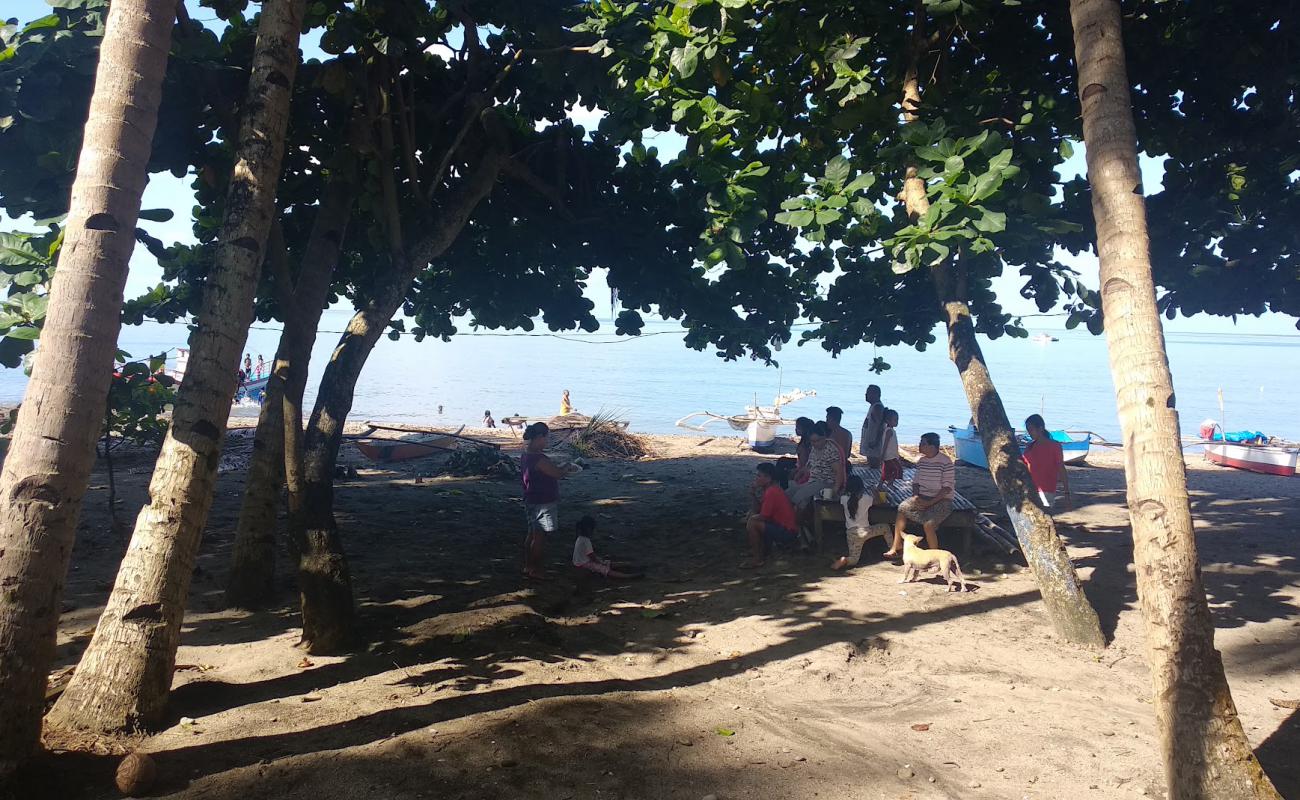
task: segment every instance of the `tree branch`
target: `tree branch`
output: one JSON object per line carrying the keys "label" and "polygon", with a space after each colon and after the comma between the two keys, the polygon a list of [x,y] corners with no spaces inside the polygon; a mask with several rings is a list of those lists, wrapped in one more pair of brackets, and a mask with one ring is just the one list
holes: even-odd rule
{"label": "tree branch", "polygon": [[569,222],[576,222],[576,216],[567,208],[561,188],[553,184],[547,182],[535,173],[526,163],[513,159],[508,159],[503,164],[502,171],[505,175],[519,180],[530,187],[549,200],[558,212]]}

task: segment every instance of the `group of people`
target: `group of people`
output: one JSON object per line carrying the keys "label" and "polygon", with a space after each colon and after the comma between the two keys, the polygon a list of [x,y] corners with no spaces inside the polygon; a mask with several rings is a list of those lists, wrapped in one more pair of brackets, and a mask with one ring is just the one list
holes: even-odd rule
{"label": "group of people", "polygon": [[[880,387],[871,384],[864,395],[869,408],[861,430],[859,453],[868,468],[856,475],[851,467],[852,434],[842,426],[843,410],[834,406],[827,408],[825,420],[816,422],[803,416],[796,421],[797,457],[758,465],[753,485],[753,510],[746,527],[751,553],[740,567],[750,569],[761,566],[774,545],[797,544],[802,518],[815,512],[813,505],[819,496],[826,500],[839,499],[845,520],[847,555],[834,561],[831,569],[842,570],[858,564],[864,544],[872,534],[869,512],[874,502],[887,499],[883,487],[905,477],[896,434],[900,414],[882,404]],[[922,526],[928,549],[938,549],[938,529],[952,513],[955,490],[955,464],[942,450],[939,433],[927,432],[920,437],[909,494],[898,506],[890,547],[882,554],[885,559],[901,558],[904,534],[909,521]],[[1042,505],[1049,513],[1055,508],[1057,487],[1063,483],[1068,497],[1069,490],[1061,444],[1052,438],[1041,415],[1034,414],[1025,421],[1029,439],[1022,453]]]}
{"label": "group of people", "polygon": [[[867,469],[854,471],[851,460],[853,436],[843,425],[843,409],[831,405],[820,422],[802,416],[796,422],[796,458],[758,464],[752,486],[753,509],[745,524],[751,553],[740,567],[750,569],[762,566],[774,545],[789,545],[799,542],[800,516],[813,513],[816,499],[839,499],[844,515],[848,554],[831,564],[838,571],[855,565],[872,533],[869,512],[874,502],[886,500],[885,486],[905,477],[896,434],[900,414],[882,404],[880,387],[871,384],[864,395],[869,407],[857,447]],[[909,521],[922,526],[927,548],[938,549],[938,529],[952,513],[955,494],[955,464],[942,450],[939,433],[927,432],[920,437],[908,496],[898,505],[891,545],[882,556],[891,560],[901,555],[905,530]],[[559,481],[581,469],[575,465],[557,465],[545,452],[550,431],[544,422],[529,424],[522,435],[526,445],[521,466],[526,523],[524,576],[539,579],[544,577],[543,559],[546,536],[558,531]],[[1044,509],[1053,510],[1058,484],[1066,479],[1061,444],[1052,439],[1040,414],[1025,420],[1030,442],[1024,448],[1024,458]],[[571,565],[611,578],[638,576],[634,568],[597,555],[593,542],[597,523],[589,516],[579,521]]]}
{"label": "group of people", "polygon": [[251,355],[246,353],[242,367],[238,373],[239,384],[240,386],[249,381],[260,379],[266,375],[266,364],[262,355],[258,355],[255,367]]}

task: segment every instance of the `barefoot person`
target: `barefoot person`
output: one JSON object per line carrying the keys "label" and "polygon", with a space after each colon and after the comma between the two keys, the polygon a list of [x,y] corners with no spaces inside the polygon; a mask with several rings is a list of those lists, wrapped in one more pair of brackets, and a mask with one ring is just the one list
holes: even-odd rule
{"label": "barefoot person", "polygon": [[872,384],[867,387],[865,394],[865,399],[869,406],[869,410],[862,426],[859,443],[860,453],[868,462],[868,466],[874,468],[880,467],[882,461],[881,452],[884,425],[883,420],[885,407],[881,401],[881,390],[879,386]]}
{"label": "barefoot person", "polygon": [[615,562],[607,558],[602,558],[596,554],[592,540],[596,532],[596,520],[590,516],[584,516],[577,522],[575,544],[572,559],[573,566],[608,578],[619,579],[642,578],[642,573],[631,565]]}
{"label": "barefoot person", "polygon": [[1050,512],[1055,510],[1056,492],[1059,484],[1064,484],[1067,505],[1070,495],[1067,472],[1065,468],[1062,444],[1052,438],[1041,415],[1033,414],[1025,420],[1026,429],[1031,439],[1030,444],[1024,448],[1022,457],[1028,468],[1044,508]]}
{"label": "barefoot person", "polygon": [[570,397],[570,390],[564,389],[562,395],[559,416],[565,416],[573,413],[573,408]]}
{"label": "barefoot person", "polygon": [[527,528],[523,574],[528,577],[539,579],[544,577],[543,563],[546,534],[555,532],[558,528],[559,480],[571,473],[573,469],[559,467],[544,452],[548,442],[549,428],[545,423],[537,422],[526,427],[523,437],[526,443],[526,450],[522,458],[522,479]]}
{"label": "barefoot person", "polygon": [[840,558],[831,565],[832,569],[838,571],[855,566],[859,561],[863,547],[871,534],[870,530],[869,513],[872,503],[872,496],[868,493],[862,479],[856,475],[851,475],[846,481],[846,494],[840,498],[844,511],[846,534],[847,556]]}
{"label": "barefoot person", "polygon": [[762,567],[772,544],[789,544],[797,541],[795,512],[786,495],[776,483],[777,471],[773,464],[765,462],[758,465],[753,485],[756,491],[762,493],[759,511],[748,518],[746,528],[751,551],[751,557],[741,564],[742,569]]}
{"label": "barefoot person", "polygon": [[893,558],[902,552],[903,536],[908,520],[922,524],[928,549],[938,549],[938,528],[953,510],[952,501],[955,490],[955,468],[951,459],[940,451],[940,438],[937,433],[929,432],[922,435],[919,445],[921,456],[917,461],[913,481],[913,495],[898,506],[893,543],[890,549],[884,553],[884,557]]}

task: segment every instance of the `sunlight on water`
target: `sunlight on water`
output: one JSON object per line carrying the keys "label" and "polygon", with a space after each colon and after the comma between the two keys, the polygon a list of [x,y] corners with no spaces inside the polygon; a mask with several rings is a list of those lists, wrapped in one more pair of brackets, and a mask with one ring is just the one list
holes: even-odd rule
{"label": "sunlight on water", "polygon": [[[487,408],[499,418],[516,413],[540,418],[557,413],[561,391],[569,388],[578,411],[617,410],[630,420],[635,431],[684,434],[673,422],[694,411],[736,414],[756,399],[767,405],[780,389],[816,389],[818,396],[789,407],[789,414],[820,417],[828,404],[844,407],[847,426],[856,432],[866,409],[862,392],[869,382],[881,384],[886,405],[900,410],[900,440],[911,443],[923,432],[964,424],[969,414],[958,378],[941,345],[920,353],[903,347],[878,351],[893,367],[880,377],[866,371],[874,350],[864,345],[835,359],[816,346],[786,347],[779,354],[780,368],[750,361],[725,363],[711,353],[686,350],[674,325],[648,324],[645,332],[661,335],[616,339],[608,329],[597,334],[564,334],[565,338],[457,335],[451,342],[382,339],[360,380],[351,418],[476,426]],[[1300,438],[1300,420],[1292,409],[1300,388],[1300,337],[1170,333],[1168,343],[1184,433],[1193,434],[1202,418],[1219,418],[1217,389],[1224,389],[1227,428],[1256,430],[1293,439]],[[1093,430],[1115,441],[1119,434],[1104,340],[1082,332],[1053,331],[1060,341],[1044,344],[1006,338],[982,343],[994,378],[1014,423],[1041,409],[1051,427]],[[185,327],[151,325],[123,330],[122,347],[137,357],[183,344]],[[279,334],[275,330],[253,330],[247,348],[255,362],[259,353],[271,360]],[[25,382],[20,370],[0,371],[0,403],[18,402]],[[316,383],[338,335],[322,332],[314,349],[311,385]],[[341,331],[348,314],[333,310],[323,318],[321,329]],[[733,435],[723,425],[716,435]]]}

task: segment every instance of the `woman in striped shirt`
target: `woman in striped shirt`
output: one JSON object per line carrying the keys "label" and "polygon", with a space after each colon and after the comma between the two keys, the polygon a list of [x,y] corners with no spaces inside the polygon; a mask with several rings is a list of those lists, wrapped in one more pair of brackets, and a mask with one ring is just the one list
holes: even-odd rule
{"label": "woman in striped shirt", "polygon": [[917,462],[913,479],[913,495],[899,505],[896,519],[893,546],[882,555],[887,558],[897,557],[902,552],[902,535],[909,520],[923,524],[928,549],[938,549],[938,528],[953,510],[952,499],[955,492],[955,468],[951,459],[940,451],[940,436],[936,433],[930,432],[922,435],[919,445],[921,456]]}

